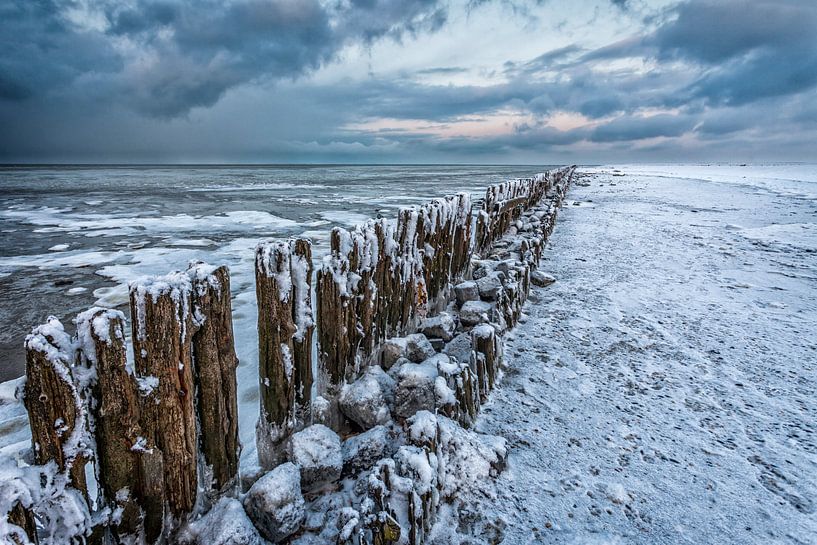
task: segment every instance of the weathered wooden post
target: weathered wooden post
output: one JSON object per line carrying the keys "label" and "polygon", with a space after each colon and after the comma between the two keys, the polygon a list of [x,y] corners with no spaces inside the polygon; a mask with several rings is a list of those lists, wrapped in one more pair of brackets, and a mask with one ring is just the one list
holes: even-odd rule
{"label": "weathered wooden post", "polygon": [[259,358],[259,375],[261,394],[261,411],[256,436],[260,464],[265,467],[272,467],[283,459],[284,442],[296,428],[304,426],[310,419],[312,376],[311,340],[314,328],[311,297],[311,243],[304,239],[289,240],[262,244],[256,248],[256,290],[258,306]]}
{"label": "weathered wooden post", "polygon": [[296,388],[295,392],[296,418],[300,423],[307,424],[311,417],[312,388],[314,380],[312,369],[312,353],[315,324],[312,301],[312,279],[313,271],[311,241],[304,239],[295,239],[292,243],[291,269],[293,306],[293,318],[296,328],[293,338],[293,353]]}
{"label": "weathered wooden post", "polygon": [[208,494],[213,495],[228,489],[237,483],[239,450],[236,372],[238,361],[234,348],[229,271],[225,266],[215,267],[202,263],[194,263],[187,271],[192,283],[192,304],[194,321],[197,328],[192,337],[192,343],[195,378],[197,383],[199,427],[199,441],[205,464],[211,468],[212,482],[203,484],[209,487]]}
{"label": "weathered wooden post", "polygon": [[111,521],[110,526],[114,539],[119,542],[135,539],[140,534],[142,510],[138,502],[140,477],[139,468],[139,452],[134,450],[143,435],[139,422],[140,415],[138,387],[133,370],[127,362],[124,330],[125,318],[121,312],[97,307],[82,313],[76,318],[78,344],[80,349],[79,365],[87,369],[88,375],[86,399],[95,399],[89,405],[94,426],[97,449],[98,478],[104,504],[120,514]]}
{"label": "weathered wooden post", "polygon": [[257,426],[256,436],[259,461],[264,468],[272,468],[283,460],[283,444],[294,429],[295,379],[292,338],[296,330],[292,308],[291,252],[288,240],[258,245],[256,249],[255,269],[256,275],[256,291],[258,307],[259,369],[261,412]]}
{"label": "weathered wooden post", "polygon": [[[130,284],[130,298],[135,366],[142,395],[140,417],[143,441],[131,448],[141,451],[140,462],[142,503],[145,507],[145,530],[148,540],[155,540],[157,530],[167,533],[191,512],[195,504],[197,489],[197,443],[191,339],[193,328],[191,312],[191,284],[188,274],[176,272],[165,276],[145,278]],[[169,509],[170,527],[164,525],[163,504]]]}
{"label": "weathered wooden post", "polygon": [[481,400],[484,401],[494,385],[496,374],[501,358],[501,351],[500,342],[493,327],[487,324],[483,324],[474,328],[471,333],[472,337],[472,345],[474,353],[476,359],[477,375],[479,382]]}
{"label": "weathered wooden post", "polygon": [[70,366],[74,359],[74,349],[72,341],[59,320],[53,316],[48,318],[47,323],[36,327],[26,338],[26,381],[24,389],[24,403],[28,413],[35,463],[42,465],[54,460],[59,470],[69,473],[71,484],[87,498],[87,489],[85,475],[85,464],[90,454],[86,427],[86,411],[74,382]]}

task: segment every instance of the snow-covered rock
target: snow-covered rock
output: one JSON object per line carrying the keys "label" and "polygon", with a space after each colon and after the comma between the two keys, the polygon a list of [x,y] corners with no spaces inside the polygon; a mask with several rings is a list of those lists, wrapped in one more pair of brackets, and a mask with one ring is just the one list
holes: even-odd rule
{"label": "snow-covered rock", "polygon": [[466,281],[454,286],[454,291],[458,307],[460,307],[468,301],[474,301],[479,300],[479,291],[476,282],[472,281]]}
{"label": "snow-covered rock", "polygon": [[476,284],[479,291],[479,295],[482,300],[493,301],[497,300],[502,289],[502,283],[500,273],[495,272],[482,277],[483,278],[477,279]]}
{"label": "snow-covered rock", "polygon": [[352,383],[343,386],[338,400],[340,408],[344,415],[365,430],[369,429],[379,424],[383,424],[389,421],[391,417],[387,400],[393,396],[394,380],[390,377],[378,366],[370,366],[359,379]]}
{"label": "snow-covered rock", "polygon": [[305,515],[305,504],[301,491],[301,475],[297,466],[290,462],[280,465],[259,479],[250,489],[244,499],[244,507],[248,516],[264,538],[273,542],[279,542],[296,532],[304,521]]}
{"label": "snow-covered rock", "polygon": [[405,357],[406,351],[406,338],[394,337],[384,342],[381,351],[381,366],[388,371],[401,357]]}
{"label": "snow-covered rock", "polygon": [[405,356],[412,362],[418,363],[422,362],[435,354],[436,352],[426,336],[420,332],[415,334],[409,335],[405,338],[406,342],[406,351]]}
{"label": "snow-covered rock", "polygon": [[467,326],[471,326],[489,321],[492,310],[492,305],[489,303],[481,301],[469,301],[464,304],[460,310],[460,320],[463,325]]}
{"label": "snow-covered rock", "polygon": [[473,345],[471,334],[465,333],[460,333],[447,344],[441,352],[462,363],[466,363],[470,362]]}
{"label": "snow-covered rock", "polygon": [[452,340],[456,325],[454,318],[446,312],[443,312],[438,315],[425,319],[421,324],[419,329],[426,337],[436,339],[441,339],[446,342]]}
{"label": "snow-covered rock", "polygon": [[530,280],[533,285],[540,287],[545,287],[552,284],[556,281],[555,277],[541,271],[536,270],[530,272]]}
{"label": "snow-covered rock", "polygon": [[340,478],[343,464],[339,435],[323,424],[314,424],[292,435],[289,443],[290,459],[300,468],[301,482],[304,490],[313,490],[323,485],[336,481]]}
{"label": "snow-covered rock", "polygon": [[343,474],[351,474],[370,469],[378,460],[392,455],[395,447],[395,432],[384,425],[379,425],[361,434],[349,438],[342,443]]}
{"label": "snow-covered rock", "polygon": [[414,363],[406,363],[401,366],[398,372],[398,379],[395,394],[393,413],[400,418],[408,418],[420,410],[428,410],[433,411],[435,407],[435,382],[438,375],[436,363],[430,360],[420,364]]}
{"label": "snow-covered rock", "polygon": [[220,499],[205,516],[189,525],[181,541],[193,543],[197,545],[262,545],[262,538],[243,508],[241,502],[236,499],[224,497]]}

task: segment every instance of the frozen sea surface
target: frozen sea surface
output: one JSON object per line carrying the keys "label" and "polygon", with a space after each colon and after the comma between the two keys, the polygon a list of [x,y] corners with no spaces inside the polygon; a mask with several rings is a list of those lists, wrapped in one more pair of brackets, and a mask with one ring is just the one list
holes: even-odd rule
{"label": "frozen sea surface", "polygon": [[478,430],[509,439],[510,464],[499,480],[497,496],[470,501],[483,520],[505,523],[505,543],[606,544],[817,544],[817,204],[816,167],[766,167],[636,166],[587,169],[571,190],[541,267],[559,280],[549,288],[536,288],[526,307],[527,319],[505,344],[510,367],[479,418]]}

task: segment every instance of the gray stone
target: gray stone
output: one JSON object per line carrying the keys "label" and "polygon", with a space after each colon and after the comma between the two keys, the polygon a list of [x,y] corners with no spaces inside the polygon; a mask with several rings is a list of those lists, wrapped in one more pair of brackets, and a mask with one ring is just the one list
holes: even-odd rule
{"label": "gray stone", "polygon": [[462,363],[468,363],[470,360],[472,349],[472,339],[470,333],[460,333],[446,345],[442,352],[452,358]]}
{"label": "gray stone", "polygon": [[475,282],[471,281],[467,281],[456,285],[454,289],[457,305],[461,307],[465,302],[470,301],[479,300],[479,291]]}
{"label": "gray stone", "polygon": [[342,443],[343,474],[347,475],[356,473],[370,469],[379,460],[393,455],[396,435],[394,431],[384,425],[379,425],[361,434],[349,438]]}
{"label": "gray stone", "polygon": [[500,273],[493,273],[483,277],[476,281],[477,287],[479,291],[480,298],[484,300],[493,301],[497,300],[502,290],[502,283]]}
{"label": "gray stone", "polygon": [[262,539],[252,522],[247,515],[240,501],[234,498],[222,497],[202,518],[190,523],[186,530],[182,530],[182,534],[178,538],[179,542],[200,545],[262,545]]}
{"label": "gray stone", "polygon": [[381,366],[388,371],[400,358],[405,356],[406,350],[406,339],[400,337],[388,339],[383,345],[381,351]]}
{"label": "gray stone", "polygon": [[259,479],[250,489],[244,499],[244,507],[247,515],[264,538],[275,543],[279,542],[298,531],[305,518],[305,504],[301,491],[301,479],[298,467],[292,463],[288,462],[277,467]]}
{"label": "gray stone", "polygon": [[492,305],[489,303],[481,301],[469,301],[463,305],[460,311],[460,320],[463,325],[470,326],[489,321],[492,310]]}
{"label": "gray stone", "polygon": [[[339,408],[346,417],[365,430],[369,429],[377,425],[387,423],[391,418],[387,399],[393,393],[394,381],[379,366],[370,366],[360,378],[352,383],[343,386],[338,399]],[[386,386],[387,390],[385,393],[382,386]]]}
{"label": "gray stone", "polygon": [[530,280],[533,285],[540,287],[544,287],[548,286],[552,284],[556,281],[555,277],[538,270],[530,272]]}
{"label": "gray stone", "polygon": [[442,339],[432,338],[434,339],[429,339],[429,341],[436,352],[439,352],[443,350],[447,342]]}
{"label": "gray stone", "polygon": [[405,356],[409,361],[417,363],[421,362],[432,356],[436,353],[434,349],[424,334],[420,333],[416,333],[406,337],[406,351]]}
{"label": "gray stone", "polygon": [[456,325],[454,318],[446,312],[443,312],[438,315],[425,319],[421,324],[419,328],[422,333],[429,339],[441,339],[446,342],[452,340]]}
{"label": "gray stone", "polygon": [[435,381],[438,374],[435,362],[431,361],[422,364],[408,363],[402,365],[399,370],[397,383],[395,391],[395,398],[393,412],[397,417],[408,418],[420,410],[428,410],[433,412],[435,408]]}
{"label": "gray stone", "polygon": [[340,478],[343,465],[340,440],[337,434],[329,428],[321,424],[314,424],[295,434],[290,438],[289,447],[290,458],[300,469],[302,488],[307,491],[315,490],[323,485],[336,481]]}

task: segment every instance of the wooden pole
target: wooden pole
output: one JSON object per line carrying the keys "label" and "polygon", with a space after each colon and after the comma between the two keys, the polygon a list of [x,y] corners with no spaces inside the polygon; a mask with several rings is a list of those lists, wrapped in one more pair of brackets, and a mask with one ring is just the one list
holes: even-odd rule
{"label": "wooden pole", "polygon": [[199,428],[199,441],[205,464],[211,469],[212,481],[207,492],[212,495],[225,491],[237,483],[239,452],[236,371],[238,360],[234,347],[229,270],[225,266],[213,267],[203,263],[195,263],[187,270],[192,282],[193,315],[197,328],[192,337],[193,359],[197,384]]}
{"label": "wooden pole", "polygon": [[[191,284],[187,273],[176,272],[166,276],[145,278],[130,285],[130,293],[135,367],[142,392],[140,416],[144,447],[136,446],[142,453],[140,461],[143,478],[142,493],[147,496],[141,500],[147,509],[145,516],[146,532],[150,537],[160,527],[166,534],[191,512],[195,504],[197,491],[197,446],[191,338],[193,331],[191,311]],[[172,520],[169,527],[163,524],[161,513],[162,495]]]}
{"label": "wooden pole", "polygon": [[85,464],[89,456],[89,443],[85,426],[86,412],[78,391],[74,383],[70,366],[74,359],[73,344],[60,321],[53,316],[48,318],[47,323],[37,327],[26,337],[26,381],[24,389],[24,403],[28,412],[35,463],[42,465],[54,460],[59,470],[69,473],[71,484],[87,498],[87,489],[85,475]]}
{"label": "wooden pole", "polygon": [[139,399],[138,388],[133,370],[127,362],[124,330],[125,318],[121,312],[96,307],[80,314],[76,319],[78,344],[80,348],[79,364],[91,372],[86,398],[95,400],[89,403],[93,419],[97,449],[98,477],[104,503],[120,514],[109,524],[114,538],[118,542],[135,539],[140,534],[142,510],[138,502],[140,477],[139,470],[139,452],[132,449],[143,435],[139,422]]}

